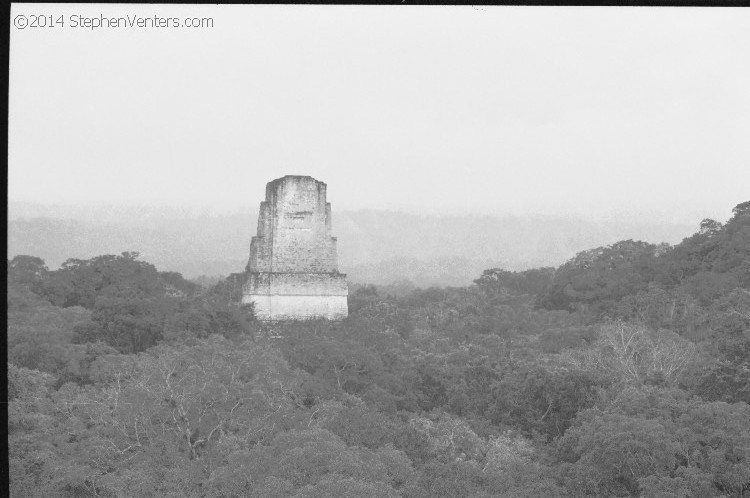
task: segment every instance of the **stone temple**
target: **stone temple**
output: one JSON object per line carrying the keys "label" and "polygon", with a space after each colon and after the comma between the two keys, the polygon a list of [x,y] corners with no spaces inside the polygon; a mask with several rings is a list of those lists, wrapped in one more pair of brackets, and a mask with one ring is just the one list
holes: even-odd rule
{"label": "stone temple", "polygon": [[242,299],[243,303],[253,303],[256,316],[261,320],[293,320],[314,318],[343,319],[348,313],[346,275],[338,273],[336,239],[331,234],[331,206],[326,201],[326,184],[308,176],[285,176],[267,184],[265,201],[261,202],[258,222],[257,235],[252,237]]}

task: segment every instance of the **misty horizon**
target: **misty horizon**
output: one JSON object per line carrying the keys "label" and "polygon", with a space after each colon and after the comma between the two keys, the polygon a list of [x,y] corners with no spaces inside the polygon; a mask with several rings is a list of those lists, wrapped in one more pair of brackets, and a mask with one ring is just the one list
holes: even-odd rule
{"label": "misty horizon", "polygon": [[[614,206],[610,210],[578,211],[571,208],[567,210],[478,210],[442,210],[437,206],[432,209],[387,208],[375,206],[361,207],[334,206],[333,213],[376,211],[390,213],[402,213],[406,215],[448,218],[453,217],[503,218],[518,217],[562,218],[567,219],[600,222],[638,222],[645,219],[659,223],[673,223],[698,225],[702,220],[707,218],[719,221],[727,219],[732,216],[732,207],[748,199],[739,199],[713,209],[703,210],[695,208],[683,210],[650,210],[624,209]],[[246,216],[255,219],[263,195],[259,195],[257,202],[250,201],[212,204],[195,202],[178,203],[110,203],[102,202],[80,203],[50,203],[9,199],[8,205],[8,220],[27,217],[56,217],[61,218],[81,216],[91,220],[104,220],[115,219],[119,212],[133,215],[140,213],[164,218],[175,217],[181,218],[188,217]]]}
{"label": "misty horizon", "polygon": [[[487,216],[472,214],[443,216],[378,210],[345,211],[333,208],[333,234],[339,241],[339,261],[342,271],[349,273],[351,282],[388,284],[405,278],[419,285],[467,285],[489,267],[499,267],[518,271],[541,266],[558,266],[582,251],[628,239],[674,244],[698,231],[698,222],[684,223],[642,219],[600,221],[560,216],[519,215]],[[181,209],[138,208],[92,209],[84,207],[66,208],[10,203],[8,255],[26,254],[40,257],[53,269],[69,258],[85,259],[102,254],[119,254],[125,251],[139,251],[142,260],[155,264],[161,271],[177,271],[189,278],[224,275],[243,271],[247,262],[249,242],[257,227],[258,207],[225,214]]]}

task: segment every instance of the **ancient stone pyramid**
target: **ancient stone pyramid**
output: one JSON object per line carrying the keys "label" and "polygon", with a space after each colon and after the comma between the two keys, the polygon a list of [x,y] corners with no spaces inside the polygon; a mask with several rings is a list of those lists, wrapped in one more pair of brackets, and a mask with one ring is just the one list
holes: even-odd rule
{"label": "ancient stone pyramid", "polygon": [[257,235],[252,237],[249,261],[246,270],[247,277],[243,289],[243,303],[254,303],[256,316],[262,320],[290,320],[316,318],[341,319],[348,315],[347,299],[348,291],[345,274],[338,273],[336,243],[336,238],[331,235],[331,206],[326,201],[326,184],[308,176],[285,176],[266,184],[266,200],[260,203]]}

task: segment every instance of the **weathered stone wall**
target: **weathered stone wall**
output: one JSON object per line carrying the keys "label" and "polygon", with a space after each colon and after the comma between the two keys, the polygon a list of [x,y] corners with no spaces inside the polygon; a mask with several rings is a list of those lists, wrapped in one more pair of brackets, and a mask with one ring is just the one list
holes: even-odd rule
{"label": "weathered stone wall", "polygon": [[294,295],[348,295],[348,289],[345,275],[333,273],[293,273],[249,272],[245,286],[246,293],[259,294]]}
{"label": "weathered stone wall", "polygon": [[346,297],[348,293],[345,276],[337,271],[336,238],[331,235],[331,206],[326,201],[326,184],[306,176],[286,176],[266,184],[266,200],[260,206],[257,235],[252,238],[247,273],[247,280],[243,290],[243,302],[254,302],[258,318],[273,320],[318,317],[337,319],[347,316]]}
{"label": "weathered stone wall", "polygon": [[266,321],[283,320],[295,320],[318,317],[333,320],[346,318],[348,311],[347,296],[318,296],[302,295],[298,296],[278,295],[254,295],[251,300],[254,304],[256,316]]}
{"label": "weathered stone wall", "polygon": [[309,177],[287,176],[268,183],[266,190],[266,201],[261,203],[258,225],[258,233],[252,240],[248,270],[266,272],[300,272],[337,273],[336,238],[331,236],[331,225],[330,204],[326,202],[326,184]]}

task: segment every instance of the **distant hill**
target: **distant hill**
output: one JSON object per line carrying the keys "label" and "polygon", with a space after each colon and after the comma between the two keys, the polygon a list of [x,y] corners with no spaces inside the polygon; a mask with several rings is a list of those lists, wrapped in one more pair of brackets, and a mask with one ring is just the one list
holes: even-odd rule
{"label": "distant hill", "polygon": [[[348,274],[350,281],[386,284],[406,278],[418,286],[441,285],[466,285],[480,275],[483,269],[497,266],[512,270],[519,270],[541,266],[558,266],[580,251],[626,239],[676,243],[693,233],[697,227],[687,223],[610,221],[600,222],[551,216],[442,216],[369,210],[333,212],[334,235],[338,236],[340,269]],[[8,255],[27,254],[42,257],[52,270],[69,258],[87,258],[106,253],[118,254],[124,251],[138,251],[143,259],[163,270],[178,271],[186,277],[225,275],[243,270],[247,261],[250,236],[256,232],[257,207],[241,212],[218,214],[192,209],[119,207],[113,208],[64,207],[12,202],[9,207]]]}

